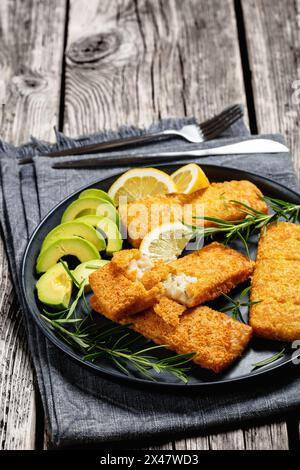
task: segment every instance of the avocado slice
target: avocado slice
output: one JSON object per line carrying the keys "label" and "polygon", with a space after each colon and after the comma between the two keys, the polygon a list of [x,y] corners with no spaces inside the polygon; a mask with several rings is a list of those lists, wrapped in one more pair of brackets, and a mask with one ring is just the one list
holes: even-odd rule
{"label": "avocado slice", "polygon": [[108,194],[102,190],[94,188],[90,188],[83,191],[79,194],[79,198],[94,197],[104,199],[108,202],[114,206],[114,203]]}
{"label": "avocado slice", "polygon": [[56,310],[60,310],[68,308],[71,296],[72,288],[72,281],[63,266],[61,262],[53,266],[44,273],[36,283],[37,294],[40,301],[44,304]]}
{"label": "avocado slice", "polygon": [[87,261],[93,259],[100,259],[100,255],[98,251],[93,244],[88,241],[84,239],[79,237],[74,236],[72,237],[64,237],[60,238],[55,241],[40,253],[37,260],[36,269],[37,273],[45,272],[50,268],[57,263],[60,258],[70,255],[78,258],[80,262]]}
{"label": "avocado slice", "polygon": [[106,255],[111,255],[115,252],[120,251],[122,248],[123,241],[121,235],[117,226],[112,220],[106,217],[104,217],[99,220],[97,224],[96,229],[101,230],[104,234],[107,242],[106,251]]}
{"label": "avocado slice", "polygon": [[120,251],[122,248],[123,240],[117,225],[113,221],[106,217],[94,215],[89,215],[75,219],[79,221],[85,222],[93,226],[103,232],[107,242],[106,253],[110,255],[117,251]]}
{"label": "avocado slice", "polygon": [[106,246],[105,240],[101,233],[97,232],[93,226],[88,224],[84,222],[79,222],[76,218],[76,220],[64,223],[57,226],[47,234],[42,244],[41,251],[45,249],[55,241],[60,238],[64,237],[77,236],[87,240],[93,244],[98,251],[104,250]]}
{"label": "avocado slice", "polygon": [[88,224],[91,225],[96,228],[98,223],[104,216],[92,215],[85,215],[80,217],[75,221],[83,222]]}
{"label": "avocado slice", "polygon": [[69,222],[80,217],[84,211],[88,210],[91,211],[92,215],[104,216],[116,221],[118,216],[115,207],[103,199],[92,197],[87,198],[83,197],[76,200],[67,207],[62,216],[61,223]]}
{"label": "avocado slice", "polygon": [[72,272],[72,273],[79,285],[84,279],[85,281],[85,289],[86,291],[90,290],[89,279],[89,275],[93,273],[95,271],[102,267],[109,262],[108,260],[97,259],[93,260],[87,261],[78,265]]}

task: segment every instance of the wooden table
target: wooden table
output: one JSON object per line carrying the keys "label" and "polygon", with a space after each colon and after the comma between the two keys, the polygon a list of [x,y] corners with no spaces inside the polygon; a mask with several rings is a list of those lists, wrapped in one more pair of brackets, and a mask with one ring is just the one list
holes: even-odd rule
{"label": "wooden table", "polygon": [[[15,144],[27,141],[31,135],[48,140],[54,140],[53,126],[72,136],[108,128],[114,129],[123,124],[145,125],[167,116],[196,116],[199,122],[232,103],[244,103],[251,131],[256,132],[282,132],[287,138],[298,174],[300,169],[300,115],[299,111],[300,63],[300,0],[51,0],[0,0],[0,59],[1,137]],[[4,246],[0,241],[0,448],[5,449],[29,449],[45,447],[43,416],[21,316],[11,281]],[[153,449],[278,449],[299,448],[299,417],[293,415],[275,423],[259,423],[255,426],[165,443],[148,442],[144,445]]]}

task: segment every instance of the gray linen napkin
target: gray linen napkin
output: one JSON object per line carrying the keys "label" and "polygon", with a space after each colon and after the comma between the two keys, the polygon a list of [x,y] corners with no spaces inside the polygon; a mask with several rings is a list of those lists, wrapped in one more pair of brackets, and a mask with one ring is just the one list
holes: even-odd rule
{"label": "gray linen napkin", "polygon": [[[36,328],[19,295],[25,316],[30,346],[51,439],[55,446],[72,446],[82,444],[96,444],[102,442],[152,438],[162,436],[168,437],[204,432],[221,427],[238,426],[243,423],[298,409],[300,402],[299,394],[300,380],[295,366],[285,373],[267,375],[267,379],[254,380],[250,382],[192,392],[187,389],[177,392],[162,390],[144,390],[122,383],[118,384],[89,371],[74,363],[57,350]],[[121,171],[126,168],[107,169],[53,170],[51,166],[53,160],[40,155],[51,147],[46,143],[33,140],[28,144],[17,149],[0,142],[1,181],[2,189],[1,208],[3,230],[6,238],[7,248],[17,292],[20,294],[18,276],[22,256],[29,237],[39,220],[59,201],[86,184]],[[212,157],[195,161],[249,170],[270,177],[291,188],[299,189],[290,156],[283,154],[270,155],[243,155]],[[123,135],[139,134],[144,131],[133,128],[124,128],[115,133],[97,134],[73,140],[57,132],[57,148],[65,148],[75,144],[81,145]],[[241,119],[221,137],[227,142],[249,137],[249,133]],[[140,148],[134,151],[148,153],[159,148],[177,150],[190,145],[177,140]],[[163,121],[151,129],[172,127],[176,128],[194,119]],[[18,168],[17,158],[39,154],[32,163]],[[282,136],[267,136],[283,142]],[[202,148],[217,142],[197,146]]]}

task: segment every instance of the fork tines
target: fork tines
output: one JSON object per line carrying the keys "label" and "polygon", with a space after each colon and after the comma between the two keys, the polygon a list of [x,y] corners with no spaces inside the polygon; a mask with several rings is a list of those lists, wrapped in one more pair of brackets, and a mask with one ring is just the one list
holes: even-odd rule
{"label": "fork tines", "polygon": [[220,134],[231,125],[243,116],[243,111],[240,105],[234,105],[226,109],[216,116],[204,122],[199,126],[203,135],[204,140],[212,139]]}

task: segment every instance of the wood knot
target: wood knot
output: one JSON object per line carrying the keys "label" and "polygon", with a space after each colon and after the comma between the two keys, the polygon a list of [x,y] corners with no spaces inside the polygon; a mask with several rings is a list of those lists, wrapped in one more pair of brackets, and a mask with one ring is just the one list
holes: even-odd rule
{"label": "wood knot", "polygon": [[66,55],[72,62],[81,65],[94,63],[100,61],[107,56],[115,53],[119,47],[120,43],[120,39],[118,35],[114,33],[100,33],[83,39],[81,39],[73,43],[72,43]]}
{"label": "wood knot", "polygon": [[30,88],[38,88],[41,84],[42,82],[40,78],[30,76],[26,76],[22,78],[24,79],[23,80],[25,85]]}
{"label": "wood knot", "polygon": [[41,91],[47,88],[47,78],[43,77],[38,74],[29,73],[25,73],[20,75],[14,76],[12,80],[12,84],[18,89],[21,94],[28,94],[37,91]]}

